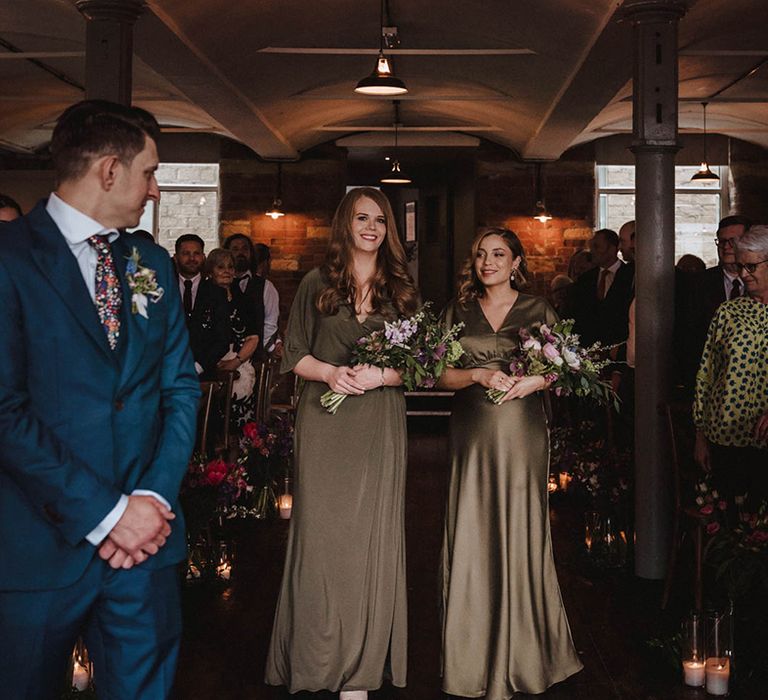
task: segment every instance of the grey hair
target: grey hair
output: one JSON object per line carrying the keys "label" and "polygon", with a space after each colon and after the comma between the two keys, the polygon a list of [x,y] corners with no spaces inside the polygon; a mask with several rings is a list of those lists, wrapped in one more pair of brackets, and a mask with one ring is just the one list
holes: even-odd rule
{"label": "grey hair", "polygon": [[735,246],[736,252],[752,252],[764,257],[768,258],[768,225],[754,225],[745,233],[735,241]]}

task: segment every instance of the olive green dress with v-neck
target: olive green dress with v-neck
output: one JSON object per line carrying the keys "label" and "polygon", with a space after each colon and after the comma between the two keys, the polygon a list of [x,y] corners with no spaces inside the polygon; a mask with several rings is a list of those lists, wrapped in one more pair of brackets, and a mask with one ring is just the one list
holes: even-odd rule
{"label": "olive green dress with v-neck", "polygon": [[[404,524],[404,500],[406,457],[406,422],[403,390],[392,387],[371,390],[360,396],[348,396],[333,416],[321,408],[320,397],[329,387],[322,382],[305,382],[297,410],[295,438],[295,496],[285,565],[266,668],[267,683],[288,686],[291,693],[301,690],[373,690],[389,677],[395,686],[405,686],[407,629]],[[336,315],[322,316],[314,305],[324,283],[319,269],[305,275],[293,303],[285,338],[282,371],[290,371],[306,355],[337,366],[348,364],[357,339],[383,326],[385,319],[378,313],[359,323],[350,305],[342,305]]]}
{"label": "olive green dress with v-neck", "polygon": [[[505,700],[517,692],[540,693],[583,667],[574,648],[554,565],[550,536],[547,489],[549,453],[548,431],[540,392],[496,406],[486,399],[484,386],[473,384],[454,395],[451,420],[452,462],[443,547],[443,640],[442,671],[444,692],[458,696]],[[465,310],[454,301],[445,312],[445,324],[465,323],[459,339],[466,353],[461,366],[508,370],[510,358],[518,347],[518,329],[539,322],[553,323],[558,319],[553,309],[541,298],[520,294],[496,332],[492,328],[477,301],[469,302]]]}

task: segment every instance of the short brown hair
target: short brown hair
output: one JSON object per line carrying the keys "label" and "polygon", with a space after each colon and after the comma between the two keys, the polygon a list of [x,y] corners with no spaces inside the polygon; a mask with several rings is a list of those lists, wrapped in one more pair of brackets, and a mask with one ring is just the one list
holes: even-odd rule
{"label": "short brown hair", "polygon": [[157,142],[160,131],[158,123],[150,113],[140,108],[125,106],[103,100],[85,100],[72,105],[62,113],[53,132],[50,151],[59,182],[77,179],[85,174],[93,159],[110,154],[117,156],[122,163],[129,165],[138,153],[144,149],[147,137]]}

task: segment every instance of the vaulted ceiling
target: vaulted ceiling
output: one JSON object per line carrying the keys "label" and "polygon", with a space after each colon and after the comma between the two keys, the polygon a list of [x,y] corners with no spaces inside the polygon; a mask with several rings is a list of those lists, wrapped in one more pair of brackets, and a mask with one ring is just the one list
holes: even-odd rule
{"label": "vaulted ceiling", "polygon": [[[391,145],[394,113],[391,99],[365,97],[352,92],[357,81],[373,69],[379,41],[379,0],[148,0],[134,33],[134,102],[154,112],[167,130],[212,132],[236,138],[265,159],[293,159],[309,148],[328,141],[367,148]],[[631,131],[631,25],[620,21],[621,2],[607,0],[388,0],[385,24],[398,28],[392,55],[396,72],[410,90],[400,100],[400,143],[406,146],[472,144],[478,136],[512,149],[525,159],[555,159],[571,146],[612,134]],[[702,101],[708,101],[708,129],[768,147],[768,3],[764,0],[687,0],[688,11],[680,23],[680,129],[685,132],[702,130]],[[71,0],[0,0],[0,149],[34,152],[48,141],[53,120],[68,104],[83,98],[85,21]]]}

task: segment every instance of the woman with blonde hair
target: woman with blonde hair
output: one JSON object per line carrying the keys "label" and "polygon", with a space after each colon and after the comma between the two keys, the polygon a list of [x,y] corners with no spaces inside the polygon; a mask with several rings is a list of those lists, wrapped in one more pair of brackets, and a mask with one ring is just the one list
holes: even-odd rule
{"label": "woman with blonde hair", "polygon": [[[293,302],[285,338],[282,371],[292,371],[305,381],[297,410],[295,441],[296,491],[286,561],[267,662],[266,681],[273,685],[286,685],[290,691],[341,691],[342,700],[364,699],[387,678],[396,686],[405,686],[407,632],[405,570],[404,499],[406,456],[405,407],[400,374],[393,369],[348,365],[357,340],[398,317],[411,315],[417,308],[417,292],[409,273],[389,202],[380,191],[370,188],[355,188],[343,198],[334,217],[325,264],[304,276]],[[319,397],[329,389],[350,396],[332,416],[322,408]]]}
{"label": "woman with blonde hair", "polygon": [[[505,700],[517,692],[539,693],[583,668],[573,645],[555,571],[550,538],[547,489],[549,458],[548,430],[540,392],[548,386],[544,376],[510,377],[509,364],[519,345],[519,329],[538,323],[554,324],[558,317],[546,300],[520,292],[528,272],[523,247],[513,231],[490,228],[477,236],[462,271],[456,298],[445,311],[445,324],[465,323],[459,339],[466,353],[461,368],[446,369],[438,384],[454,392],[450,442],[452,462],[444,535],[442,577],[443,603],[442,689],[450,695]],[[488,388],[508,391],[498,406],[485,398]]]}

